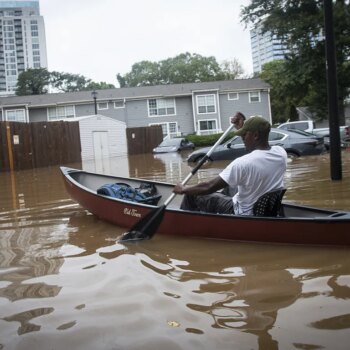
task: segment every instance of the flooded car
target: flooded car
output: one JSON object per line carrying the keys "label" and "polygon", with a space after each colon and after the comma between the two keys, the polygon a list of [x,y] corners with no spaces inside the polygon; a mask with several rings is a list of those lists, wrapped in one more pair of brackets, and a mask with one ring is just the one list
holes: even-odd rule
{"label": "flooded car", "polygon": [[[300,130],[284,130],[272,128],[269,137],[269,145],[280,145],[285,149],[289,157],[298,157],[308,155],[317,155],[322,153],[326,150],[325,147],[323,138]],[[235,136],[216,148],[209,158],[212,160],[233,160],[247,153],[242,138],[239,136]],[[210,147],[206,147],[197,150],[191,153],[188,158],[188,162],[197,162],[207,153]]]}
{"label": "flooded car", "polygon": [[178,152],[184,150],[192,149],[192,151],[195,147],[193,143],[185,138],[168,138],[164,140],[163,140],[157,147],[153,149],[153,153],[159,153]]}

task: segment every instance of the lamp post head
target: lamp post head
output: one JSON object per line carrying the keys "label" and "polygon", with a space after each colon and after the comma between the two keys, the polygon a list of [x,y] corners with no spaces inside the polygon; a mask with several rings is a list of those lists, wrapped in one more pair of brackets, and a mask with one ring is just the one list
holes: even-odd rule
{"label": "lamp post head", "polygon": [[92,96],[94,101],[94,105],[95,115],[97,115],[97,100],[98,92],[94,90],[91,93]]}

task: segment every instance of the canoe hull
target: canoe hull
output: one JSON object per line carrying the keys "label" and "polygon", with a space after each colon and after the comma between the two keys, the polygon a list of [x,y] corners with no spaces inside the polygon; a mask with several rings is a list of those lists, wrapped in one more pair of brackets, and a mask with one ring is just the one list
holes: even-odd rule
{"label": "canoe hull", "polygon": [[[260,217],[209,214],[190,212],[167,208],[163,219],[157,231],[158,234],[179,235],[194,237],[222,239],[241,241],[272,243],[328,245],[350,246],[350,213],[328,211],[320,209],[297,206],[291,206],[298,210],[303,207],[306,212],[305,217],[264,218]],[[130,228],[156,207],[115,199],[95,194],[97,192],[86,188],[69,175],[79,170],[61,168],[66,189],[70,196],[84,208],[101,219],[121,227]],[[308,212],[315,211],[314,217]],[[91,174],[91,176],[98,176],[98,174]]]}

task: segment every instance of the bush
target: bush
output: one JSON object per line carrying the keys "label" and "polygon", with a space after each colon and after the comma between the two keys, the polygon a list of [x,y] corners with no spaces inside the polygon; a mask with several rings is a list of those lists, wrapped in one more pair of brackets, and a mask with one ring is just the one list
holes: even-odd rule
{"label": "bush", "polygon": [[[186,136],[186,138],[190,141],[194,143],[195,147],[201,147],[210,146],[214,145],[217,140],[219,139],[222,134],[223,133],[218,133],[220,134],[203,135],[199,135],[191,134]],[[226,137],[224,141],[225,141],[230,138],[233,137],[233,133],[229,133],[227,137]]]}

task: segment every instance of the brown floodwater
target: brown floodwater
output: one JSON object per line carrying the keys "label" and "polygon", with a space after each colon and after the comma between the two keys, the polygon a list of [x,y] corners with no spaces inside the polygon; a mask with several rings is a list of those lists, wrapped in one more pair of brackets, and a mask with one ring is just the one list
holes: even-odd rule
{"label": "brown floodwater", "polygon": [[[69,198],[65,191],[58,166],[18,172],[0,173],[0,349],[168,349],[348,349],[350,336],[350,248],[334,248],[242,243],[215,240],[191,239],[178,236],[154,236],[153,240],[121,245],[117,238],[126,230],[100,221]],[[285,201],[326,208],[350,210],[350,151],[342,152],[343,170],[343,181],[330,181],[329,154],[292,160],[288,164]],[[170,154],[155,156],[148,154],[81,164],[64,164],[92,171],[172,182],[182,181],[190,169],[185,160],[187,155]],[[191,181],[214,177],[228,162],[216,162],[204,166]]]}

